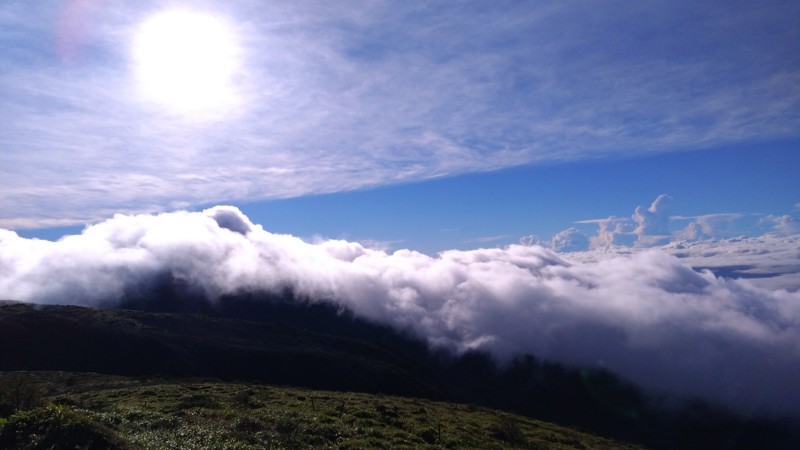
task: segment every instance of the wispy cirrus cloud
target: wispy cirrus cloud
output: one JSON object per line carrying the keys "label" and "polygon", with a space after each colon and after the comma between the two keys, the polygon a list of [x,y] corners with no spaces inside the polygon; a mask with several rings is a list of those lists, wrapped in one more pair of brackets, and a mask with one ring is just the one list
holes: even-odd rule
{"label": "wispy cirrus cloud", "polygon": [[506,240],[512,236],[510,235],[492,235],[488,236],[482,236],[466,240],[465,243],[482,243],[482,244],[501,241]]}
{"label": "wispy cirrus cloud", "polygon": [[796,136],[800,118],[800,69],[792,56],[800,51],[796,25],[800,12],[794,1],[768,5],[677,2],[642,5],[582,5],[561,2],[530,4],[441,3],[420,5],[374,2],[341,8],[314,1],[288,5],[234,2],[222,6],[200,1],[187,7],[212,12],[230,23],[241,51],[242,65],[233,79],[241,101],[236,106],[201,117],[175,116],[140,97],[131,50],[140,23],[161,8],[159,3],[104,4],[89,8],[77,3],[7,3],[0,6],[0,45],[6,50],[0,61],[0,94],[5,101],[0,114],[0,226],[41,226],[60,221],[76,223],[106,217],[117,211],[156,211],[225,200],[253,200],[346,190],[547,161],[567,161],[611,155],[633,155]]}

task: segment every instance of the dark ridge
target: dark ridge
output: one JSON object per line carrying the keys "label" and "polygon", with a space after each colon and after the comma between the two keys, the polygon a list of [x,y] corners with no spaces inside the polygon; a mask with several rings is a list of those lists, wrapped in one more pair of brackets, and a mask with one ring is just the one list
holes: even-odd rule
{"label": "dark ridge", "polygon": [[399,332],[392,327],[358,318],[349,310],[329,302],[297,297],[291,290],[286,289],[279,293],[261,292],[246,292],[234,295],[227,295],[215,300],[207,299],[204,294],[185,282],[165,274],[153,281],[144,289],[128,292],[115,308],[151,312],[199,314],[214,317],[270,323],[297,328],[323,334],[368,342],[414,361],[425,361],[429,356],[428,346],[421,340],[406,333]]}
{"label": "dark ridge", "polygon": [[503,409],[655,448],[800,449],[797,421],[744,419],[710,404],[654,396],[607,371],[567,367],[524,355],[501,367],[486,353],[472,352],[460,356],[429,350],[423,343],[386,326],[370,323],[327,303],[295,298],[291,292],[231,295],[212,302],[184,284],[167,277],[153,289],[128,294],[121,305],[130,309],[109,310],[55,306],[35,308],[22,304],[0,305],[0,370],[50,370],[83,371],[129,375],[202,376],[335,390],[380,393],[448,400]]}
{"label": "dark ridge", "polygon": [[365,341],[323,334],[285,324],[230,319],[196,314],[175,314],[122,310],[107,310],[65,306],[47,306],[36,308],[24,305],[0,306],[0,370],[57,370],[130,375],[202,376],[233,380],[255,380],[276,384],[438,398],[443,395],[414,361]]}

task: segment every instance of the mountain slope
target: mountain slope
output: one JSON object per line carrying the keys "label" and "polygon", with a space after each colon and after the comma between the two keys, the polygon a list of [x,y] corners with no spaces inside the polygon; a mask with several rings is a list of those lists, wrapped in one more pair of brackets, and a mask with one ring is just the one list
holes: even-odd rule
{"label": "mountain slope", "polygon": [[[437,449],[446,448],[546,448],[559,449],[584,448],[629,449],[635,446],[548,423],[474,406],[381,395],[325,391],[192,379],[136,378],[83,373],[38,372],[34,373],[0,373],[0,386],[23,376],[46,394],[42,401],[51,402],[50,406],[12,416],[5,427],[0,423],[0,448],[24,448],[31,443],[52,442],[56,436],[61,438],[58,448],[66,448],[68,438],[70,448],[83,447],[91,440],[97,449],[124,448],[260,449],[265,448],[334,448],[338,449],[379,448]],[[22,431],[39,431],[34,437]]]}
{"label": "mountain slope", "polygon": [[170,308],[186,312],[176,313],[55,306],[34,307],[24,304],[0,305],[0,370],[55,370],[141,376],[208,377],[339,391],[366,392],[453,401],[513,411],[532,417],[655,448],[714,448],[708,443],[725,442],[725,448],[799,448],[800,439],[795,422],[744,419],[722,409],[704,403],[648,394],[610,373],[594,369],[569,368],[523,355],[501,368],[484,353],[469,353],[459,356],[432,352],[419,342],[384,327],[359,320],[327,306],[265,299],[237,298],[215,304],[184,302]]}
{"label": "mountain slope", "polygon": [[221,318],[203,315],[151,313],[138,311],[49,306],[36,308],[21,304],[0,306],[0,370],[63,370],[135,375],[150,374],[207,376],[228,379],[252,379],[270,383],[298,385],[317,388],[351,390],[431,397],[440,397],[441,393],[420,365],[387,349],[365,341],[319,333],[289,325]]}

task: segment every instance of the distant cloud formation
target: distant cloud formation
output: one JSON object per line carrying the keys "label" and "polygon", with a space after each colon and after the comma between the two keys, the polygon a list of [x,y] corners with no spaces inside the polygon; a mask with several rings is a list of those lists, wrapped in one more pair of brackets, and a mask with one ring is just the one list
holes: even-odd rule
{"label": "distant cloud formation", "polygon": [[573,227],[574,228],[569,228],[558,233],[553,237],[550,243],[550,247],[557,252],[569,252],[580,251],[585,248],[589,243],[589,239],[580,231]]}
{"label": "distant cloud formation", "polygon": [[668,228],[669,216],[669,208],[672,198],[663,194],[656,198],[647,210],[637,205],[632,218],[638,225],[634,232],[638,237],[637,244],[644,246],[649,246],[669,239],[669,232]]}
{"label": "distant cloud formation", "polygon": [[719,213],[715,214],[708,214],[691,217],[687,217],[677,216],[672,218],[676,220],[691,220],[684,230],[679,231],[677,235],[682,235],[689,239],[715,238],[725,234],[731,229],[735,229],[735,223],[746,217],[746,215],[739,213]]}
{"label": "distant cloud formation", "polygon": [[[563,257],[539,245],[443,252],[433,257],[406,249],[388,253],[343,240],[304,241],[293,236],[269,233],[232,207],[220,206],[201,212],[179,212],[156,215],[119,215],[55,242],[21,238],[13,232],[0,229],[0,297],[30,302],[108,305],[165,273],[180,279],[213,299],[226,294],[291,289],[300,295],[344,305],[358,316],[408,330],[433,345],[460,351],[476,348],[489,351],[502,360],[520,352],[568,363],[605,367],[647,387],[717,400],[746,412],[767,411],[800,413],[800,292],[760,288],[745,280],[733,280],[689,268],[681,260],[662,251],[640,251],[590,260]],[[769,243],[790,257],[798,242],[796,238]],[[583,238],[571,230],[553,241],[566,247]],[[721,258],[728,258],[737,242],[730,241],[731,250],[716,249]]]}
{"label": "distant cloud formation", "polygon": [[544,241],[535,235],[530,235],[520,238],[519,243],[526,246],[539,245],[550,249],[557,252],[578,252],[587,250],[590,245],[590,241],[587,236],[575,227],[572,227],[561,231],[555,235],[548,241]]}
{"label": "distant cloud formation", "polygon": [[[673,198],[663,194],[657,197],[647,209],[637,205],[629,218],[612,216],[606,219],[580,220],[579,224],[597,224],[596,235],[588,236],[573,227],[558,233],[550,240],[541,240],[534,236],[527,236],[520,239],[522,245],[540,245],[560,253],[568,260],[590,262],[626,255],[649,249],[672,255],[694,268],[709,269],[718,275],[733,278],[745,278],[760,286],[771,289],[800,290],[800,218],[788,214],[755,216],[738,213],[725,213],[694,216],[669,216],[669,207]],[[754,236],[724,237],[743,219],[750,219],[763,234]]]}
{"label": "distant cloud formation", "polygon": [[568,260],[578,262],[596,262],[605,259],[628,256],[643,251],[659,251],[678,258],[682,263],[699,270],[707,269],[721,277],[746,279],[752,284],[771,290],[784,289],[794,292],[800,291],[800,235],[781,235],[772,233],[754,237],[741,237],[725,239],[678,240],[648,249],[621,246],[585,251],[580,251],[560,255]]}
{"label": "distant cloud formation", "polygon": [[541,244],[558,251],[579,251],[608,249],[614,247],[626,247],[649,248],[673,242],[723,238],[730,234],[730,230],[741,230],[737,223],[749,218],[756,226],[747,231],[765,234],[790,235],[800,233],[800,218],[788,214],[774,215],[731,213],[722,213],[691,216],[669,215],[669,207],[673,198],[661,193],[646,210],[641,206],[636,206],[633,213],[629,218],[612,216],[605,219],[590,219],[577,221],[576,224],[596,224],[598,229],[595,235],[591,237],[586,246],[575,246],[570,250],[562,250],[555,242],[561,239],[561,233],[573,234],[579,231],[574,228],[566,229],[555,236],[552,241],[546,241]]}
{"label": "distant cloud formation", "polygon": [[[737,221],[747,216],[740,213],[709,214],[697,216],[670,216],[670,206],[673,200],[670,196],[661,193],[646,210],[643,206],[636,206],[633,213],[629,218],[612,216],[605,219],[593,219],[576,221],[580,224],[598,224],[597,234],[590,238],[588,246],[571,250],[578,251],[605,249],[619,246],[626,247],[649,248],[679,240],[697,240],[722,237]],[[762,217],[759,223],[766,226],[769,231],[793,235],[792,224],[798,220],[790,216],[770,216]],[[671,222],[687,222],[683,228],[672,232]]]}
{"label": "distant cloud formation", "polygon": [[774,215],[767,215],[761,222],[772,225],[775,232],[785,235],[796,234],[800,233],[800,220],[796,217],[788,215],[782,215],[778,216]]}

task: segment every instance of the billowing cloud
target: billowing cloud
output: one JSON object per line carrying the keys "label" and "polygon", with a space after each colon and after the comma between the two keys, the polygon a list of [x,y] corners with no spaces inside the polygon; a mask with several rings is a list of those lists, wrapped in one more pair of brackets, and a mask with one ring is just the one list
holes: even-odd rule
{"label": "billowing cloud", "polygon": [[[589,247],[574,246],[568,250],[555,245],[555,238],[551,241],[534,241],[559,252],[580,252],[588,249],[615,252],[621,247],[652,248],[674,243],[698,242],[707,240],[728,239],[745,234],[753,235],[774,234],[788,236],[800,233],[800,218],[789,214],[779,215],[748,214],[740,213],[719,213],[691,216],[669,215],[672,198],[664,194],[660,194],[647,209],[637,206],[630,218],[613,216],[606,219],[577,220],[576,224],[596,224],[598,228],[596,234],[591,237]],[[576,233],[570,229],[555,235],[559,236],[563,233]],[[626,249],[620,253],[629,253]],[[532,243],[525,240],[526,245]]]}
{"label": "billowing cloud", "polygon": [[707,238],[714,238],[726,235],[731,229],[735,229],[735,223],[746,216],[740,213],[717,213],[695,216],[674,216],[670,219],[677,220],[691,220],[685,229],[678,232],[677,236],[685,239],[696,240]]}
{"label": "billowing cloud", "polygon": [[232,207],[217,207],[199,213],[179,212],[156,215],[119,215],[55,242],[22,238],[10,231],[0,231],[0,297],[33,302],[95,305],[112,304],[128,292],[165,273],[182,280],[213,299],[229,293],[291,289],[301,296],[335,302],[352,310],[358,316],[410,331],[434,345],[461,351],[473,348],[489,350],[501,360],[522,352],[573,364],[601,365],[645,386],[718,400],[746,411],[761,409],[799,413],[800,347],[800,293],[760,288],[749,282],[718,277],[707,271],[695,271],[664,251],[644,251],[585,262],[565,258],[540,246],[513,245],[503,248],[443,252],[434,257],[408,250],[387,253],[342,240],[304,241],[292,236],[269,233]]}
{"label": "billowing cloud", "polygon": [[[618,246],[627,246],[648,247],[669,242],[672,236],[669,227],[669,208],[672,198],[667,195],[663,194],[657,197],[647,209],[637,206],[630,218],[612,217],[605,219],[582,220],[575,223],[584,224],[598,224],[598,233],[589,240],[589,247],[593,249],[611,248]],[[550,247],[558,251],[580,251],[587,249],[573,245],[571,250],[566,250],[555,245]],[[574,236],[576,231],[564,230],[556,236],[560,239],[563,232]]]}
{"label": "billowing cloud", "polygon": [[709,269],[721,276],[746,279],[753,284],[770,289],[786,289],[792,291],[800,291],[800,235],[787,235],[767,234],[762,236],[733,238],[720,240],[707,240],[696,242],[673,242],[658,249],[679,258],[686,264],[696,268]]}
{"label": "billowing cloud", "polygon": [[590,242],[589,238],[576,228],[572,227],[555,234],[550,241],[542,242],[530,239],[519,241],[524,245],[541,245],[551,249],[557,252],[574,252],[587,250],[589,246]]}
{"label": "billowing cloud", "polygon": [[617,246],[630,246],[634,244],[636,240],[635,231],[635,222],[628,218],[622,218],[613,216],[606,219],[583,220],[575,223],[586,224],[593,223],[598,225],[598,232],[590,239],[590,248],[594,249],[605,248],[609,248]]}
{"label": "billowing cloud", "polygon": [[230,76],[236,104],[200,117],[180,115],[149,100],[139,85],[141,56],[134,51],[144,23],[161,12],[165,2],[68,2],[50,1],[0,3],[0,67],[0,191],[0,226],[19,228],[84,223],[122,212],[153,212],[224,201],[269,199],[347,190],[527,164],[716,147],[729,143],[766,141],[797,136],[800,99],[800,68],[790,56],[800,53],[796,24],[800,13],[797,2],[712,2],[699,9],[695,2],[677,1],[620,7],[564,2],[483,3],[444,3],[370,2],[336,6],[306,1],[264,5],[247,1],[178,3],[225,22],[239,64]]}
{"label": "billowing cloud", "polygon": [[[800,291],[800,228],[798,218],[790,215],[765,215],[734,213],[722,213],[693,216],[669,216],[668,206],[672,199],[665,195],[659,195],[646,211],[640,206],[636,207],[631,218],[611,217],[607,219],[584,220],[577,223],[598,225],[598,232],[590,238],[590,245],[578,245],[563,247],[555,245],[561,235],[579,233],[575,228],[558,233],[551,241],[521,240],[524,245],[541,245],[562,253],[565,258],[578,262],[595,262],[614,257],[629,256],[647,249],[657,250],[679,258],[683,263],[700,270],[707,269],[724,278],[741,278],[767,289],[786,289],[792,291]],[[739,228],[738,222],[750,220],[763,234],[754,236],[722,237],[731,234],[730,230]],[[669,224],[689,221],[684,228],[671,232]]]}
{"label": "billowing cloud", "polygon": [[[771,290],[784,289],[791,291],[800,291],[800,235],[792,235],[786,236],[770,233],[760,236],[723,239],[709,239],[697,241],[677,240],[664,245],[647,249],[666,253],[678,258],[681,262],[698,270],[708,269],[719,276],[736,279],[747,279],[749,283]],[[566,259],[576,262],[591,263],[606,259],[620,257],[628,257],[646,249],[627,247],[609,247],[591,251],[575,252],[561,255]]]}
{"label": "billowing cloud", "polygon": [[771,224],[773,227],[773,231],[779,234],[785,235],[798,234],[800,233],[800,219],[790,215],[769,215],[762,219],[763,223]]}
{"label": "billowing cloud", "polygon": [[666,195],[662,194],[655,199],[649,208],[645,209],[640,206],[637,206],[632,217],[637,226],[634,232],[638,237],[637,244],[645,246],[650,246],[657,242],[665,240],[669,242],[669,237],[670,233],[668,225],[669,219],[668,211],[672,198]]}

